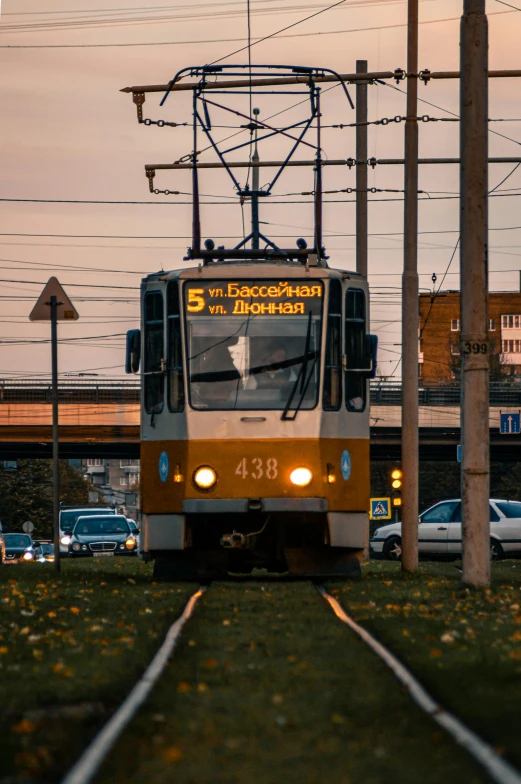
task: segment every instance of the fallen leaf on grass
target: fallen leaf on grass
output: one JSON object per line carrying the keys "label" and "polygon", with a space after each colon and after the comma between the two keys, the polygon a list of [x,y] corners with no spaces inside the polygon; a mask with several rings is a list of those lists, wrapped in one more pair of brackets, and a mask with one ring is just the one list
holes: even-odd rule
{"label": "fallen leaf on grass", "polygon": [[197,689],[200,692],[204,692],[208,691],[209,688],[208,685],[205,683],[202,682],[198,684]]}
{"label": "fallen leaf on grass", "polygon": [[283,695],[279,694],[276,694],[272,696],[272,700],[273,704],[281,704],[283,701]]}
{"label": "fallen leaf on grass", "polygon": [[70,608],[70,612],[74,614],[78,614],[81,612],[80,608],[73,606],[71,607]]}
{"label": "fallen leaf on grass", "polygon": [[231,621],[227,619],[224,619],[222,623],[223,626],[229,626],[231,625]]}
{"label": "fallen leaf on grass", "polygon": [[431,657],[435,658],[440,657],[442,653],[441,650],[437,649],[431,649],[430,654]]}
{"label": "fallen leaf on grass", "polygon": [[440,636],[441,641],[447,644],[450,644],[454,642],[457,635],[457,632],[453,631],[448,631],[443,634]]}
{"label": "fallen leaf on grass", "polygon": [[31,734],[35,728],[35,724],[26,717],[12,727],[12,731],[18,734]]}
{"label": "fallen leaf on grass", "polygon": [[216,659],[212,658],[208,658],[202,662],[202,666],[203,666],[209,669],[213,669],[213,668],[217,667],[218,663]]}
{"label": "fallen leaf on grass", "polygon": [[190,692],[192,688],[191,684],[190,684],[186,682],[181,682],[178,684],[177,691],[180,693],[185,693]]}
{"label": "fallen leaf on grass", "polygon": [[183,754],[180,748],[176,746],[171,746],[163,751],[163,759],[167,762],[178,762],[183,758]]}

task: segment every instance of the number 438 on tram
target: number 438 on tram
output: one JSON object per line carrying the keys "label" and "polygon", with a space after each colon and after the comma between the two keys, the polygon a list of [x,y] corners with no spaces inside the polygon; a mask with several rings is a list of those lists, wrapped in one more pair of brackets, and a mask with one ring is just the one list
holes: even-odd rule
{"label": "number 438 on tram", "polygon": [[205,579],[260,569],[297,576],[340,576],[357,573],[368,536],[369,478],[369,382],[376,370],[376,337],[367,334],[369,310],[367,279],[353,273],[287,261],[273,263],[217,262],[194,269],[152,274],[143,280],[141,291],[142,329],[128,332],[126,370],[141,375],[141,516],[143,557],[154,560],[154,573],[157,578]]}

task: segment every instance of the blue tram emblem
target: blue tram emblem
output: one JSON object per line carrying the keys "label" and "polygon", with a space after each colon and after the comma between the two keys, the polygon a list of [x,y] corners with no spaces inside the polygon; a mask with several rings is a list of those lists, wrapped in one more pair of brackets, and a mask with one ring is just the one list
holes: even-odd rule
{"label": "blue tram emblem", "polygon": [[159,475],[162,482],[166,482],[168,477],[169,466],[169,462],[167,452],[163,451],[160,456],[159,461]]}
{"label": "blue tram emblem", "polygon": [[342,476],[345,481],[349,480],[351,473],[351,458],[350,454],[348,450],[343,450],[341,457],[341,462],[340,464]]}

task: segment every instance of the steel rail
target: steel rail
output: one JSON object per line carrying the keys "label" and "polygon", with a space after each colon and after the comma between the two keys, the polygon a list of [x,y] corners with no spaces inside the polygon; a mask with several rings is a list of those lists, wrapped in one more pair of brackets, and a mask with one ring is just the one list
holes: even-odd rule
{"label": "steel rail", "polygon": [[206,588],[202,585],[190,598],[181,615],[170,628],[164,641],[143,675],[108,722],[97,735],[65,777],[62,784],[86,784],[92,780],[106,756],[127,725],[147,698],[153,687],[163,672],[178,641],[183,626],[193,613],[196,605]]}
{"label": "steel rail", "polygon": [[463,747],[472,757],[484,767],[493,780],[499,784],[521,784],[521,776],[517,770],[499,756],[494,749],[457,718],[446,710],[432,698],[420,683],[394,655],[380,643],[365,629],[354,621],[346,612],[340,603],[321,586],[317,586],[320,593],[331,607],[337,618],[350,627],[392,671],[395,676],[403,685],[414,702],[439,725],[445,729],[459,745]]}
{"label": "steel rail", "polygon": [[[208,83],[204,84],[204,90],[221,89],[236,89],[297,84],[324,83],[339,82],[338,77],[332,75],[316,76],[304,74],[288,77],[268,77],[256,79],[242,79]],[[171,83],[163,84],[134,86],[122,88],[119,92],[136,94],[153,93],[160,93],[180,91],[187,91],[200,88],[200,82],[180,82],[171,86]],[[408,74],[398,68],[396,72],[390,71],[339,74],[340,81],[350,83],[367,80],[373,82],[379,80],[391,80],[404,81]],[[426,70],[416,74],[410,74],[423,81],[454,79],[460,79],[460,71],[448,71],[430,72]],[[514,70],[493,70],[488,72],[489,78],[521,78],[521,70]]]}

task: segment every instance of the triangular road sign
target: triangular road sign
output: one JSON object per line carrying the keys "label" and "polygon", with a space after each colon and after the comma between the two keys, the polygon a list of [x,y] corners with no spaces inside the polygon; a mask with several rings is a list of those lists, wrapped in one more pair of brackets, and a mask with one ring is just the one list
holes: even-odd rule
{"label": "triangular road sign", "polygon": [[79,315],[56,277],[52,276],[49,280],[30,314],[29,319],[33,321],[51,320],[51,309],[49,305],[51,296],[56,296],[58,305],[56,310],[57,316],[57,320],[62,321],[79,320]]}

